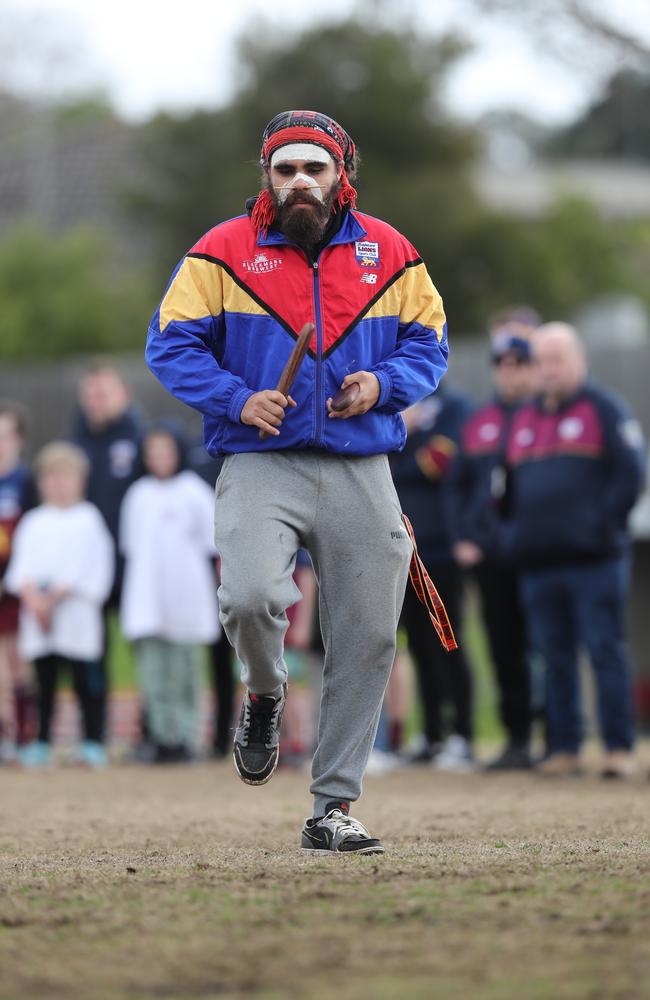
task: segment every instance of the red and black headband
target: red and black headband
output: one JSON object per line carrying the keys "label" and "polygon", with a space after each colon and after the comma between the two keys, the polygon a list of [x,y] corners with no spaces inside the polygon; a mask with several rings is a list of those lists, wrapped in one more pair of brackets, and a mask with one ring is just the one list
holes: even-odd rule
{"label": "red and black headband", "polygon": [[[310,143],[324,148],[342,167],[339,192],[333,210],[337,205],[340,209],[347,204],[355,207],[357,193],[350,183],[346,171],[354,166],[355,144],[347,133],[338,123],[328,116],[316,111],[286,111],[278,114],[267,125],[262,135],[261,163],[264,168],[269,168],[272,153],[283,146],[298,143]],[[251,217],[252,222],[257,231],[266,232],[276,217],[275,206],[268,190],[264,189],[258,196]]]}
{"label": "red and black headband", "polygon": [[311,111],[287,111],[276,115],[268,124],[264,130],[262,140],[261,161],[263,166],[267,166],[272,153],[283,145],[298,142],[309,142],[323,147],[348,170],[354,164],[355,144],[345,130],[333,119],[319,112]]}

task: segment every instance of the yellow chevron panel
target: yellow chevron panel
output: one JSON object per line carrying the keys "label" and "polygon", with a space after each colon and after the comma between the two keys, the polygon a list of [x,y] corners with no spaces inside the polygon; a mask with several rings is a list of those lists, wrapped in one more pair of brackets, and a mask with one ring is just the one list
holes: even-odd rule
{"label": "yellow chevron panel", "polygon": [[441,296],[433,284],[424,264],[419,264],[407,269],[402,279],[400,279],[402,296],[399,317],[401,323],[409,323],[416,322],[426,327],[435,329],[439,341],[442,340],[445,315]]}
{"label": "yellow chevron panel", "polygon": [[223,272],[223,307],[226,312],[231,313],[242,313],[252,315],[268,315],[267,311],[252,298],[250,294],[240,287],[230,276],[227,272]]}
{"label": "yellow chevron panel", "polygon": [[373,305],[364,318],[377,318],[389,316],[398,316],[400,323],[417,322],[426,327],[435,329],[440,342],[442,338],[445,316],[441,298],[430,278],[423,263],[407,268],[402,276],[390,286],[378,301]]}
{"label": "yellow chevron panel", "polygon": [[399,316],[400,312],[400,306],[402,294],[401,290],[405,275],[402,275],[399,279],[390,286],[366,314],[364,318],[382,318],[388,316]]}
{"label": "yellow chevron panel", "polygon": [[222,282],[222,268],[209,261],[198,258],[186,257],[174,278],[161,304],[160,311],[160,329],[162,334],[170,322],[194,320],[206,317],[219,315],[223,307]]}

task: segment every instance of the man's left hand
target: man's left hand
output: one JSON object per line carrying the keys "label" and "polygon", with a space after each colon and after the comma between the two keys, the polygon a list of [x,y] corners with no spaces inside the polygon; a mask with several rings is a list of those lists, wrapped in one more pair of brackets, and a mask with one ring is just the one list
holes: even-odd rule
{"label": "man's left hand", "polygon": [[333,397],[327,398],[327,408],[329,417],[335,419],[347,419],[352,416],[364,414],[374,406],[379,398],[380,392],[380,382],[373,373],[366,371],[360,371],[347,375],[342,383],[341,388],[345,388],[353,383],[359,383],[360,391],[355,400],[344,409],[339,411],[334,411],[331,405]]}

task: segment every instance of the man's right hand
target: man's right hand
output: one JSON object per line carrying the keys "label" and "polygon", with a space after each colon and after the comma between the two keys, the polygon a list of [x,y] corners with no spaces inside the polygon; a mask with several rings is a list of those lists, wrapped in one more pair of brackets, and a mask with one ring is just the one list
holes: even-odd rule
{"label": "man's right hand", "polygon": [[262,390],[249,397],[241,411],[240,420],[244,424],[255,426],[274,436],[278,436],[280,432],[278,428],[284,419],[286,406],[296,407],[296,403],[291,396],[286,396],[277,390]]}

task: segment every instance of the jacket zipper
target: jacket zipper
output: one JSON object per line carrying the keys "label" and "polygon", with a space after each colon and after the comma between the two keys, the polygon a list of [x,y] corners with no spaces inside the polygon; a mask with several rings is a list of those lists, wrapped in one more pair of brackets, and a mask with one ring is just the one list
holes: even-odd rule
{"label": "jacket zipper", "polygon": [[316,447],[322,445],[323,433],[322,380],[322,325],[319,278],[319,264],[317,260],[312,262],[313,273],[315,320],[317,339],[316,374],[316,422],[315,443]]}

